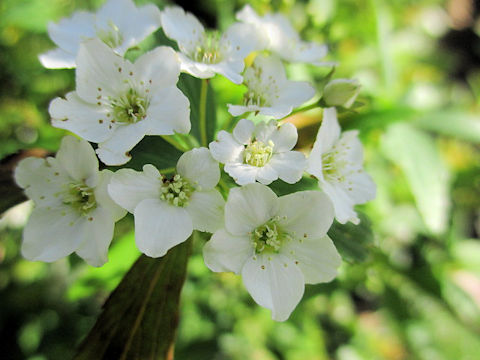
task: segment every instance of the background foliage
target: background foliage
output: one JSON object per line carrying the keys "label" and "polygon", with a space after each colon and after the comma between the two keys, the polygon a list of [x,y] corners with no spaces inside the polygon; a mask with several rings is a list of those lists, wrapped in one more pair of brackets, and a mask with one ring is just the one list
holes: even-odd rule
{"label": "background foliage", "polygon": [[[200,254],[204,239],[196,239],[181,300],[181,317],[175,352],[178,359],[217,359],[439,359],[476,359],[480,350],[480,217],[480,105],[480,22],[476,16],[479,7],[471,0],[404,0],[341,0],[270,1],[257,0],[249,2],[260,12],[277,11],[285,12],[305,39],[329,43],[331,60],[340,61],[336,76],[358,78],[364,87],[359,100],[366,105],[340,116],[342,127],[359,129],[365,146],[366,168],[378,184],[378,198],[361,209],[370,219],[373,236],[365,225],[351,240],[340,235],[341,227],[332,229],[331,236],[340,236],[345,261],[335,282],[307,287],[303,300],[286,323],[271,322],[269,312],[253,303],[237,275],[212,273],[206,268]],[[133,240],[131,217],[119,222],[106,266],[93,269],[74,256],[51,264],[24,261],[18,253],[28,203],[5,214],[0,222],[0,337],[3,359],[67,359],[93,325],[102,303],[139,255]],[[47,111],[49,100],[74,88],[73,70],[45,70],[39,63],[36,56],[53,46],[46,34],[46,24],[80,8],[95,9],[102,1],[87,1],[43,0],[3,0],[0,4],[0,158],[25,148],[55,151],[64,132],[50,126]],[[234,14],[245,2],[210,0],[188,5],[207,25],[224,29],[234,21]],[[299,148],[309,149],[317,129],[319,114],[313,111],[290,118],[300,128]],[[218,76],[210,82],[217,95],[216,104],[239,101],[243,90]],[[329,70],[294,64],[288,69],[291,78],[320,81]],[[215,117],[220,127],[227,128],[231,125],[225,108],[220,106]],[[155,42],[153,36],[141,45],[147,49]]]}

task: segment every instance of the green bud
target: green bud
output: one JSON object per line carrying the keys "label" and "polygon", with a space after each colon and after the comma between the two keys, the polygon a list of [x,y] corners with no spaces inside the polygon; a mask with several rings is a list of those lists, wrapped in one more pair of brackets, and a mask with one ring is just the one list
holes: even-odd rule
{"label": "green bud", "polygon": [[336,79],[327,83],[324,89],[323,98],[323,102],[329,107],[337,106],[341,106],[346,108],[350,108],[355,101],[359,93],[360,89],[360,85],[357,80],[345,79]]}

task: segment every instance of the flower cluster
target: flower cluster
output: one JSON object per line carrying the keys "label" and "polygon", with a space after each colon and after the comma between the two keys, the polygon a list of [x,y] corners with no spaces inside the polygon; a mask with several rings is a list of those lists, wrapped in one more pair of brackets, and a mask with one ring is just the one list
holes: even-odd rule
{"label": "flower cluster", "polygon": [[[45,67],[76,67],[76,90],[52,101],[49,108],[53,126],[70,131],[79,137],[65,136],[55,158],[28,158],[19,162],[14,179],[36,206],[25,229],[22,250],[25,257],[32,260],[53,261],[75,252],[95,267],[106,262],[115,222],[129,212],[134,216],[136,245],[141,252],[152,257],[162,257],[173,247],[189,238],[194,230],[213,234],[203,249],[205,264],[214,272],[230,271],[241,275],[246,288],[257,303],[271,310],[273,320],[285,321],[302,298],[305,285],[332,281],[342,260],[327,232],[335,219],[340,223],[360,221],[353,207],[375,198],[375,185],[363,168],[363,154],[357,131],[341,132],[335,107],[351,108],[360,89],[356,80],[332,79],[321,90],[308,82],[287,80],[285,62],[300,62],[320,66],[332,64],[321,60],[327,55],[327,46],[303,41],[286,18],[280,14],[259,15],[248,5],[237,14],[238,21],[221,34],[208,30],[191,14],[178,7],[167,7],[161,11],[152,5],[137,8],[131,0],[109,0],[96,14],[77,11],[71,18],[49,25],[49,34],[59,48],[39,56]],[[173,173],[145,163],[141,172],[128,168],[132,150],[146,135],[160,136],[175,145],[178,133],[191,140],[190,100],[177,86],[181,72],[205,80],[218,74],[247,87],[242,104],[228,104],[228,110],[233,116],[250,115],[237,121],[231,133],[221,129],[209,145],[203,138],[186,141]],[[310,154],[294,150],[298,139],[296,126],[281,119],[315,96],[321,94],[312,107],[324,107],[322,123]],[[142,55],[134,63],[124,58],[126,51],[161,27],[166,36],[177,43],[178,51],[161,45]],[[290,194],[278,197],[269,185],[276,181],[288,183],[291,189]],[[318,188],[305,190],[296,185],[308,174],[318,180]],[[97,156],[106,165],[124,166],[114,173],[109,170],[98,171]],[[255,58],[245,69],[247,55]],[[95,152],[89,142],[97,144]],[[192,147],[199,142],[204,147]],[[207,119],[198,126],[206,126]]]}

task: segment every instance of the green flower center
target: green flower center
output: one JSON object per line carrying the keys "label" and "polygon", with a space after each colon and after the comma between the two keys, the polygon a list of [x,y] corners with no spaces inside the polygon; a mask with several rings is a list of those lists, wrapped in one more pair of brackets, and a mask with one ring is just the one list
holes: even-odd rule
{"label": "green flower center", "polygon": [[208,64],[215,64],[220,62],[223,58],[220,48],[220,38],[218,32],[211,32],[205,34],[201,44],[197,45],[192,57],[195,61]]}
{"label": "green flower center", "polygon": [[71,206],[82,215],[86,215],[97,207],[96,198],[95,200],[94,190],[82,183],[72,183],[68,185],[68,189],[63,195],[63,203]]}
{"label": "green flower center", "polygon": [[147,113],[148,103],[148,99],[145,98],[145,96],[141,96],[134,88],[130,88],[125,94],[117,98],[109,100],[113,110],[113,116],[116,121],[122,123],[135,123],[145,118]]}
{"label": "green flower center", "polygon": [[243,102],[244,101],[244,106],[252,106],[250,105],[262,107],[267,104],[267,100],[265,96],[254,91],[250,89],[244,94]]}
{"label": "green flower center", "polygon": [[169,180],[163,177],[163,184],[161,190],[160,199],[165,201],[172,205],[181,207],[185,207],[189,204],[189,200],[191,196],[195,189],[187,180],[182,178],[180,175],[176,174],[173,178]]}
{"label": "green flower center", "polygon": [[326,180],[330,182],[344,182],[346,178],[345,175],[347,175],[346,169],[350,164],[347,160],[343,159],[343,153],[338,150],[335,145],[332,150],[322,155],[322,169],[323,175]]}
{"label": "green flower center", "polygon": [[245,148],[244,153],[244,161],[246,164],[258,167],[262,167],[266,165],[271,158],[272,157],[274,144],[270,139],[267,144],[260,141],[255,141],[251,143]]}
{"label": "green flower center", "polygon": [[257,254],[265,252],[266,253],[278,252],[282,246],[285,241],[291,241],[291,236],[283,231],[279,228],[278,223],[279,217],[274,217],[264,224],[258,227],[252,232],[251,237],[255,251]]}
{"label": "green flower center", "polygon": [[111,21],[109,21],[107,29],[97,29],[96,33],[97,37],[101,40],[107,45],[112,48],[115,48],[121,45],[123,41],[123,36],[120,31],[118,27]]}

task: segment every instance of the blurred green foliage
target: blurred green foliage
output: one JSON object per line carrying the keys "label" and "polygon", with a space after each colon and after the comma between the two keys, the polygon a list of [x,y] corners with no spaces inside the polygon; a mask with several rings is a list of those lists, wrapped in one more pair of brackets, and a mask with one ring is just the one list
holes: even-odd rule
{"label": "blurred green foliage", "polygon": [[[305,39],[327,43],[330,48],[329,59],[340,62],[335,77],[357,78],[363,86],[359,101],[366,104],[355,112],[342,112],[340,119],[344,129],[358,128],[365,146],[366,168],[378,185],[377,199],[362,208],[371,220],[374,239],[364,262],[345,261],[336,280],[328,284],[307,286],[304,298],[287,322],[273,323],[268,311],[256,305],[245,290],[239,277],[232,274],[213,274],[203,265],[200,240],[195,243],[181,305],[181,318],[176,347],[176,359],[342,359],[477,359],[480,352],[480,147],[480,63],[471,62],[465,65],[463,52],[480,45],[473,18],[463,31],[459,29],[455,6],[464,6],[469,1],[411,0],[255,0],[249,2],[258,12],[280,11],[286,14]],[[104,300],[138,256],[132,232],[132,220],[129,216],[118,224],[107,264],[99,269],[89,267],[75,256],[50,264],[30,262],[20,258],[19,249],[26,205],[7,213],[0,222],[0,332],[2,359],[65,359],[72,356],[74,349],[92,326]],[[37,147],[55,151],[64,132],[49,125],[47,109],[50,100],[74,89],[74,72],[70,70],[48,70],[41,67],[36,57],[53,46],[46,33],[46,24],[68,15],[76,9],[95,9],[102,1],[92,1],[42,0],[3,0],[0,4],[0,158],[21,149]],[[199,16],[215,20],[222,30],[234,21],[234,14],[246,1],[209,0],[196,3]],[[300,130],[299,146],[309,148],[318,127],[318,112],[312,111],[291,118]],[[210,84],[217,93],[216,104],[235,103],[242,95],[242,89],[217,76]],[[291,78],[319,82],[330,70],[304,65],[291,65],[288,69]],[[448,39],[469,32],[473,34],[462,48],[452,48]],[[219,107],[216,115],[219,126],[228,128],[231,122],[225,107]],[[153,36],[142,45],[147,48],[154,43]]]}

